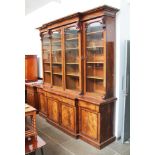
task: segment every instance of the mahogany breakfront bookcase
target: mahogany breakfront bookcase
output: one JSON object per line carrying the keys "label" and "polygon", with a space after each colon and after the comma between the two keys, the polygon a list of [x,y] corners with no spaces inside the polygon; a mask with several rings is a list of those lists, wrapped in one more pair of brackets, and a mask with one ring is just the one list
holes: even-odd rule
{"label": "mahogany breakfront bookcase", "polygon": [[45,24],[38,28],[40,32],[42,47],[43,78],[43,84],[38,86],[37,87],[39,102],[39,113],[46,118],[48,122],[54,125],[60,129],[76,138],[80,138],[94,146],[100,149],[115,140],[115,136],[113,135],[114,111],[114,106],[116,99],[114,92],[115,88],[115,70],[114,72],[115,64],[114,58],[115,56],[115,16],[118,9],[105,5],[82,13],[76,13],[71,15]]}

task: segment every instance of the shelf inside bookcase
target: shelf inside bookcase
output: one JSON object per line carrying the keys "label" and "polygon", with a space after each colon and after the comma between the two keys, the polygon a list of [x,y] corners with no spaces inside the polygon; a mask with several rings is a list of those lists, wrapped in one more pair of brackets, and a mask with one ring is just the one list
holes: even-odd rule
{"label": "shelf inside bookcase", "polygon": [[42,62],[45,64],[50,64],[50,62]]}
{"label": "shelf inside bookcase", "polygon": [[104,80],[104,78],[96,76],[87,76],[88,79],[93,79],[100,80]]}
{"label": "shelf inside bookcase", "polygon": [[78,50],[78,47],[74,48],[66,48],[66,50]]}
{"label": "shelf inside bookcase", "polygon": [[51,73],[51,71],[44,71],[44,73]]}
{"label": "shelf inside bookcase", "polygon": [[53,75],[58,75],[62,76],[62,73],[54,73],[53,71]]}
{"label": "shelf inside bookcase", "polygon": [[68,62],[65,64],[70,65],[79,65],[79,63],[75,62]]}
{"label": "shelf inside bookcase", "polygon": [[57,43],[61,43],[61,40],[53,40],[52,43],[53,44]]}
{"label": "shelf inside bookcase", "polygon": [[93,61],[88,61],[85,63],[90,64],[104,64],[104,62],[102,61],[97,61],[99,62]]}
{"label": "shelf inside bookcase", "polygon": [[57,49],[53,50],[52,48],[52,52],[62,51],[60,50],[62,49]]}
{"label": "shelf inside bookcase", "polygon": [[91,35],[99,33],[103,33],[103,30],[99,30],[99,31],[87,32],[86,35]]}
{"label": "shelf inside bookcase", "polygon": [[52,65],[62,65],[62,63],[60,62],[52,62]]}
{"label": "shelf inside bookcase", "polygon": [[105,46],[89,46],[85,48],[90,49],[94,49],[99,48],[103,48]]}
{"label": "shelf inside bookcase", "polygon": [[76,37],[74,38],[69,38],[65,40],[67,41],[78,40],[78,38]]}
{"label": "shelf inside bookcase", "polygon": [[79,74],[75,73],[69,73],[65,75],[69,76],[78,77],[79,77]]}

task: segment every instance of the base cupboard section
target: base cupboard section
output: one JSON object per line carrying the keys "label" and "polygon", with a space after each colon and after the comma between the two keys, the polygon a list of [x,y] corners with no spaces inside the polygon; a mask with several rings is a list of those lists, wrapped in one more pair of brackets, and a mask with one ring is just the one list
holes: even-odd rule
{"label": "base cupboard section", "polygon": [[115,140],[115,136],[113,134],[113,122],[114,106],[114,102],[105,103],[105,104],[96,105],[90,102],[81,101],[80,100],[78,105],[79,107],[79,132],[80,138],[94,146],[100,149],[107,145],[113,141]]}
{"label": "base cupboard section", "polygon": [[52,124],[69,134],[76,138],[77,138],[78,134],[77,111],[77,106],[76,101],[77,100],[73,99],[66,98],[60,95],[56,95],[52,93],[47,92],[46,94],[47,99],[48,111],[47,117],[47,121]]}

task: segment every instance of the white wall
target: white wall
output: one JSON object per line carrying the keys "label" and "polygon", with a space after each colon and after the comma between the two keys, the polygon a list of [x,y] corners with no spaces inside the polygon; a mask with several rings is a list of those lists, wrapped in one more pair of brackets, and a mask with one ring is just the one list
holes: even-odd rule
{"label": "white wall", "polygon": [[115,119],[116,117],[115,126],[115,134],[118,139],[121,135],[123,119],[123,104],[124,106],[122,95],[123,95],[121,90],[122,86],[122,71],[124,64],[122,64],[126,61],[122,61],[122,56],[125,49],[125,40],[130,40],[130,32],[129,28],[130,26],[130,22],[129,20],[130,16],[129,12],[130,6],[129,0],[121,0],[120,6],[120,10],[117,15],[116,20],[116,96],[118,99],[116,103],[116,110]]}
{"label": "white wall", "polygon": [[[116,113],[115,130],[115,134],[118,138],[121,134],[122,114],[121,108],[122,108],[119,101],[119,92],[120,82],[119,84],[120,79],[119,75],[120,71],[120,53],[123,49],[122,45],[121,45],[123,40],[127,38],[129,39],[129,20],[128,22],[129,14],[129,9],[128,0],[77,0],[55,0],[40,8],[31,13],[26,16],[25,25],[26,25],[25,38],[26,43],[25,44],[25,54],[37,54],[40,59],[41,57],[41,44],[39,35],[39,31],[34,28],[36,28],[47,22],[63,17],[76,12],[84,11],[106,4],[117,8],[121,10],[120,11],[117,15],[116,22],[116,37],[117,41],[116,48],[116,96],[118,99],[116,106]],[[42,66],[41,66],[40,67],[39,74],[40,77],[42,77]],[[40,65],[42,64],[40,60]]]}

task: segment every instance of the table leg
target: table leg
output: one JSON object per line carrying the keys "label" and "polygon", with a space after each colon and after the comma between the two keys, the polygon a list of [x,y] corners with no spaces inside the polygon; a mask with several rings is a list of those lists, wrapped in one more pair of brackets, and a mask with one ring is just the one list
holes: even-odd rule
{"label": "table leg", "polygon": [[44,155],[43,147],[41,147],[41,154]]}

